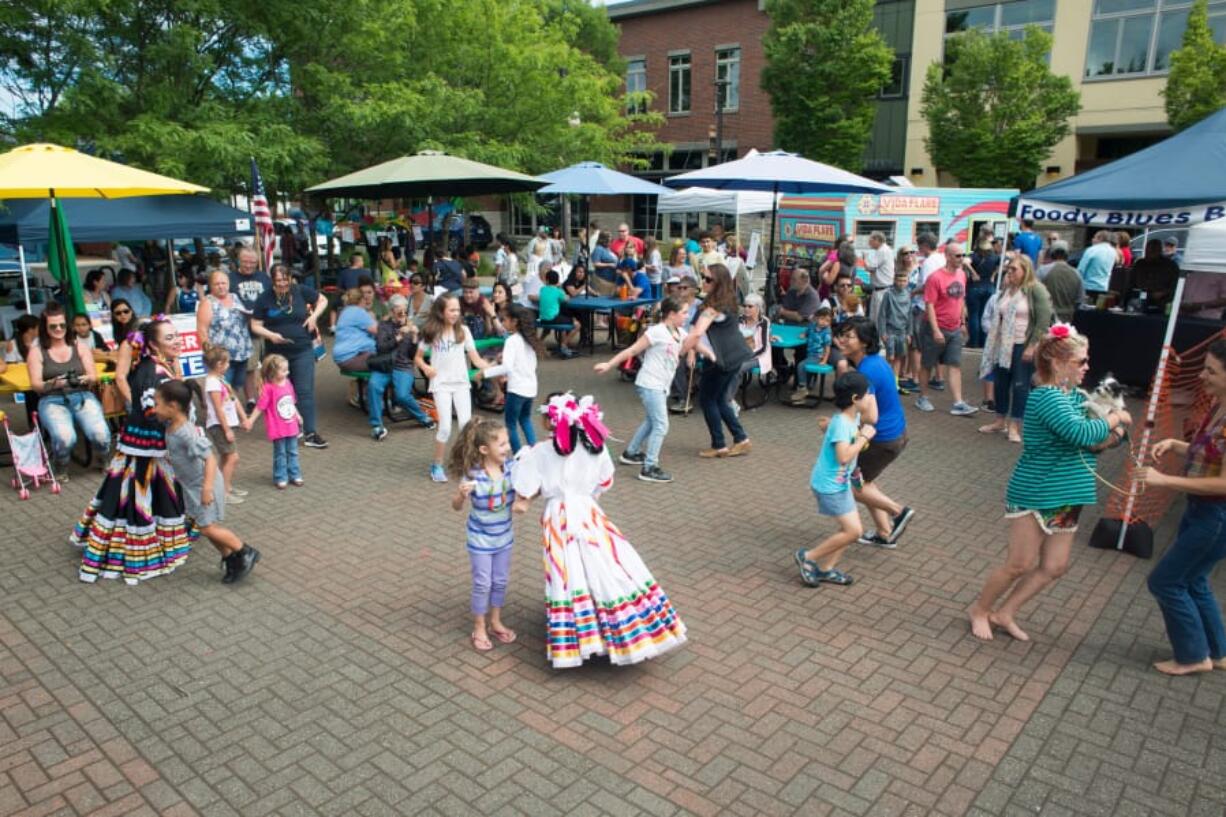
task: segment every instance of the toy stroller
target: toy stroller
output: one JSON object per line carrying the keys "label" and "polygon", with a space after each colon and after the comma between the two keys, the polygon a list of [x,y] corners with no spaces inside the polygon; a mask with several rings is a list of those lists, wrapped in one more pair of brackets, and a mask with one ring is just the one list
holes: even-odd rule
{"label": "toy stroller", "polygon": [[52,494],[60,494],[61,485],[52,468],[50,459],[43,441],[36,412],[31,415],[32,430],[28,434],[14,435],[5,414],[0,411],[0,421],[3,425],[12,456],[15,475],[11,480],[12,489],[17,490],[21,500],[27,500],[30,495],[28,485],[31,481],[35,490],[44,482],[50,483]]}

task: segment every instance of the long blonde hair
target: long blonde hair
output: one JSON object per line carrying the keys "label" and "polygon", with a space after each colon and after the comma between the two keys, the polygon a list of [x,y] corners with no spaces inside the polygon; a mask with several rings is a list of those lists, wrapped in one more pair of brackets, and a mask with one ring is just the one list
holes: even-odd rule
{"label": "long blonde hair", "polygon": [[452,449],[448,463],[448,471],[454,478],[464,478],[474,469],[482,465],[483,456],[480,450],[482,446],[491,444],[500,432],[505,430],[505,426],[499,419],[473,418],[465,425]]}

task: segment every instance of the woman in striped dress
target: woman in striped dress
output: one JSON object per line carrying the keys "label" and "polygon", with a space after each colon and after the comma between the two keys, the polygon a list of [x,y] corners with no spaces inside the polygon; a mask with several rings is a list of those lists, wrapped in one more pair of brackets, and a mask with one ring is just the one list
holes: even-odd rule
{"label": "woman in striped dress", "polygon": [[[972,633],[983,641],[992,639],[993,628],[1001,628],[1018,641],[1029,641],[1029,636],[1015,621],[1020,607],[1065,573],[1082,506],[1097,502],[1095,479],[1096,451],[1113,441],[1132,420],[1126,411],[1111,411],[1105,419],[1088,417],[1082,405],[1084,394],[1077,390],[1088,366],[1088,342],[1068,324],[1055,324],[1039,343],[1035,354],[1036,384],[1028,399],[1023,422],[1023,449],[1009,481],[1006,496],[1006,518],[1011,521],[1006,562],[990,574],[979,596],[969,610]],[[1013,588],[999,608],[994,605],[1008,589]]]}

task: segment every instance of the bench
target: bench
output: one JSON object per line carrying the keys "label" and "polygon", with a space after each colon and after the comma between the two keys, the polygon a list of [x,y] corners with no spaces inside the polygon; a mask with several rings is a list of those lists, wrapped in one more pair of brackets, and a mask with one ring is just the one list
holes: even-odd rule
{"label": "bench", "polygon": [[[802,363],[797,374],[797,389],[803,384],[806,388],[814,377],[818,378],[818,391],[815,395],[810,392],[803,403],[804,407],[815,407],[820,405],[823,399],[826,377],[834,372],[834,367],[828,364],[819,364],[806,361]],[[794,403],[789,400],[787,404],[797,406],[802,404]]]}

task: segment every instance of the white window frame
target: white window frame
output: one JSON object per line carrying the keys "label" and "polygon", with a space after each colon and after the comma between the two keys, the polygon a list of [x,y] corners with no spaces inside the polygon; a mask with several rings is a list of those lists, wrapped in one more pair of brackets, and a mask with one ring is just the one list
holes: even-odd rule
{"label": "white window frame", "polygon": [[[626,93],[645,93],[647,89],[647,57],[640,55],[625,58],[627,67],[625,82]],[[636,102],[627,102],[627,114],[633,115],[645,113],[647,109],[646,100],[640,100]],[[638,80],[633,85],[642,87],[632,87],[632,79]]]}
{"label": "white window frame", "polygon": [[[1161,30],[1161,20],[1164,12],[1190,10],[1194,4],[1193,0],[1153,0],[1153,8],[1103,13],[1099,12],[1100,0],[1093,0],[1093,4],[1085,54],[1088,61],[1097,23],[1115,22],[1116,31],[1115,50],[1113,68],[1119,61],[1123,25],[1120,21],[1132,18],[1149,18],[1151,22],[1145,69],[1141,71],[1090,75],[1083,69],[1082,82],[1100,82],[1168,75],[1169,68],[1155,69],[1156,51]],[[1226,5],[1219,0],[1210,0],[1208,15],[1210,19],[1226,16]]]}
{"label": "white window frame", "polygon": [[[679,116],[688,115],[692,112],[693,96],[693,61],[690,50],[672,52],[668,54],[669,65],[669,87],[668,114],[672,116]],[[680,109],[679,104],[680,86],[682,74],[688,79],[688,97],[685,101],[686,107]],[[674,64],[675,60],[684,60],[684,68],[680,63]]]}
{"label": "white window frame", "polygon": [[[1053,18],[1045,22],[1034,22],[1002,26],[1003,12],[1003,7],[1008,5],[1015,0],[998,0],[994,2],[985,2],[981,5],[974,8],[994,7],[994,16],[991,26],[979,29],[990,35],[1003,32],[1011,33],[1016,32],[1022,32],[1029,26],[1034,25],[1048,32],[1049,34],[1053,32],[1054,24],[1055,7],[1057,0],[1053,0]],[[943,35],[947,39],[963,32],[954,32]],[[946,17],[953,12],[945,11]]]}
{"label": "white window frame", "polygon": [[[725,90],[724,104],[723,111],[727,113],[739,111],[740,89],[741,85],[742,51],[740,44],[716,45],[715,52],[715,80],[721,79],[721,70],[726,70],[735,65],[735,82],[731,82]],[[732,103],[729,100],[734,98],[736,102]]]}

